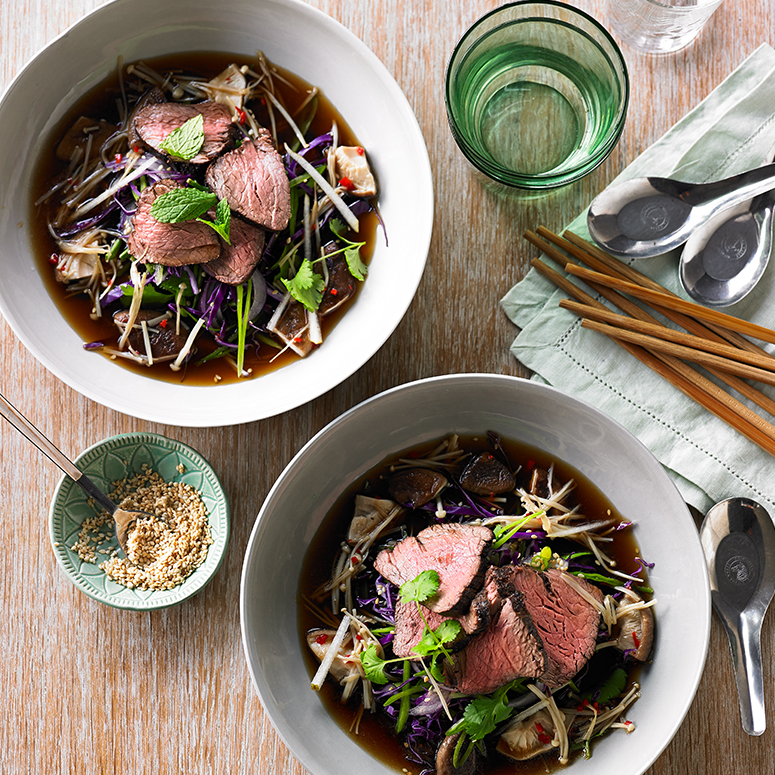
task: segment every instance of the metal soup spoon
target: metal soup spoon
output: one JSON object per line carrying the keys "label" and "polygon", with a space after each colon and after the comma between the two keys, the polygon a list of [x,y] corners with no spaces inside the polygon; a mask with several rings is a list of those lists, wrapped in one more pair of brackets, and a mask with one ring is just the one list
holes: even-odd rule
{"label": "metal soup spoon", "polygon": [[686,242],[694,230],[718,213],[736,206],[775,187],[775,164],[769,164],[722,180],[701,184],[692,184],[668,178],[650,177],[632,179],[610,187],[596,197],[589,209],[587,221],[590,234],[599,245],[613,255],[624,258],[646,258],[664,254]]}
{"label": "metal soup spoon", "polygon": [[118,544],[129,558],[127,536],[135,522],[140,518],[162,519],[161,517],[140,511],[127,511],[118,507],[102,490],[67,458],[55,445],[4,397],[0,393],[0,414],[54,463],[104,509],[114,518]]}
{"label": "metal soup spoon", "polygon": [[742,212],[723,213],[701,226],[690,236],[683,249],[679,265],[679,278],[688,295],[697,302],[711,307],[726,307],[743,299],[755,286],[762,277],[771,256],[773,244],[773,211],[775,207],[775,191],[769,191],[753,199]]}
{"label": "metal soup spoon", "polygon": [[743,730],[751,735],[761,735],[766,727],[760,634],[763,618],[775,591],[775,526],[767,511],[756,502],[745,498],[730,498],[715,505],[708,511],[699,532],[709,571],[712,603],[723,624],[728,636],[733,658]]}

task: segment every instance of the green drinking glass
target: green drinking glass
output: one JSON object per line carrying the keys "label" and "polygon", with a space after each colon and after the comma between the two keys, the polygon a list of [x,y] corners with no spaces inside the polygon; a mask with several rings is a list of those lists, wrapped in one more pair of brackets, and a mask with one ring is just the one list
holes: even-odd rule
{"label": "green drinking glass", "polygon": [[625,60],[610,34],[594,18],[564,3],[548,0],[544,2],[516,2],[504,5],[482,17],[464,34],[450,58],[446,74],[445,97],[450,129],[460,149],[470,162],[489,178],[511,187],[535,191],[561,187],[588,174],[608,157],[623,132],[629,98],[629,82]]}

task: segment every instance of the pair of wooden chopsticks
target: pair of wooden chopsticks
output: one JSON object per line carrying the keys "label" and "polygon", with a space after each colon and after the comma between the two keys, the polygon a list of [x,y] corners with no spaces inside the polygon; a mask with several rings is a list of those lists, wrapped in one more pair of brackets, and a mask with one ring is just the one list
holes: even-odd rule
{"label": "pair of wooden chopsticks", "polygon": [[[534,259],[531,264],[576,301],[563,300],[560,305],[581,317],[583,326],[606,335],[681,391],[775,457],[775,427],[689,364],[698,364],[725,384],[775,417],[775,402],[745,380],[750,379],[775,386],[775,358],[742,334],[775,344],[775,331],[744,321],[722,312],[685,301],[646,276],[567,230],[562,237],[540,226],[537,232],[527,232],[524,237],[568,273],[581,279],[600,296],[606,299],[624,314],[614,312],[540,259]],[[628,297],[636,298],[684,330],[680,331],[665,325],[653,314]]]}

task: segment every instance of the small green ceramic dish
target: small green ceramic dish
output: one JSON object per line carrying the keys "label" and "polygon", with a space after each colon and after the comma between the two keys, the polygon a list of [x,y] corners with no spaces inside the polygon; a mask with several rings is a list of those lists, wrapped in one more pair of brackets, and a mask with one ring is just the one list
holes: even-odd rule
{"label": "small green ceramic dish", "polygon": [[113,482],[140,472],[145,464],[168,482],[184,482],[199,492],[207,510],[212,540],[206,559],[181,585],[166,591],[130,589],[114,582],[95,564],[82,561],[71,547],[76,542],[83,520],[96,514],[82,489],[68,477],[62,478],[55,491],[49,517],[50,536],[56,559],[70,580],[89,597],[113,607],[145,611],[163,608],[178,604],[198,592],[212,579],[223,559],[230,531],[228,503],[218,477],[208,462],[197,451],[182,443],[154,433],[129,433],[115,436],[95,444],[80,455],[74,462],[107,493],[111,491]]}

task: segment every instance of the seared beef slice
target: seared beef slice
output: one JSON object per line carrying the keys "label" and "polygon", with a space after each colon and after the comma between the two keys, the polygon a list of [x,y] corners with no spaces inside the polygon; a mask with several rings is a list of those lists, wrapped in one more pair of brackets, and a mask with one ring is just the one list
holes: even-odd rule
{"label": "seared beef slice", "polygon": [[206,183],[219,199],[225,199],[232,210],[260,226],[276,231],[287,227],[290,214],[290,197],[289,182],[282,159],[274,147],[271,137],[266,130],[261,130],[259,137],[253,140],[245,139],[239,147],[222,155],[208,167],[205,177]]}
{"label": "seared beef slice", "polygon": [[233,216],[230,223],[230,244],[223,243],[220,256],[203,266],[204,271],[224,283],[235,285],[239,285],[251,277],[259,261],[264,247],[265,237],[264,231]]}
{"label": "seared beef slice", "polygon": [[598,588],[575,576],[568,581],[569,574],[556,569],[541,573],[527,566],[515,566],[513,579],[516,589],[524,595],[525,604],[540,636],[548,657],[547,670],[541,678],[551,689],[563,684],[580,670],[595,650],[600,618],[599,610],[575,589],[575,583],[595,600],[602,602],[603,594]]}
{"label": "seared beef slice", "polygon": [[182,185],[170,179],[163,179],[144,190],[138,199],[136,211],[131,220],[132,230],[127,236],[127,245],[131,254],[139,260],[170,266],[205,263],[218,257],[221,250],[219,237],[212,228],[195,220],[191,220],[175,223],[162,223],[151,215],[151,208],[157,198]]}
{"label": "seared beef slice", "polygon": [[393,549],[380,552],[375,561],[376,570],[394,584],[398,586],[414,578],[424,570],[436,570],[439,575],[440,585],[437,594],[425,604],[434,612],[453,616],[465,613],[482,584],[485,567],[484,556],[493,539],[493,534],[487,527],[451,523],[432,526],[423,530],[415,537],[408,537],[398,542]]}
{"label": "seared beef slice", "polygon": [[160,147],[165,138],[191,118],[201,114],[203,118],[204,141],[200,150],[191,160],[182,160],[192,164],[204,164],[215,158],[232,144],[232,121],[230,111],[225,105],[212,101],[207,101],[197,104],[187,104],[167,102],[148,104],[138,110],[133,118],[131,131],[139,137],[143,143],[158,154],[167,155]]}
{"label": "seared beef slice", "polygon": [[516,591],[511,580],[514,572],[509,568],[490,568],[487,572],[483,591],[489,602],[491,622],[486,631],[466,645],[464,649],[453,657],[453,662],[446,667],[446,681],[460,691],[467,694],[486,694],[517,678],[536,678],[542,675],[546,669],[547,659],[540,637],[526,609],[522,594]]}
{"label": "seared beef slice", "polygon": [[[397,657],[411,658],[418,656],[413,650],[423,637],[426,625],[434,630],[443,622],[451,619],[414,602],[405,603],[399,600],[395,607],[395,632],[392,648]],[[484,631],[490,622],[490,605],[483,590],[473,598],[469,611],[459,617],[453,617],[452,620],[460,622],[462,632],[454,642],[445,644],[446,648],[453,651],[463,648],[471,638]]]}

